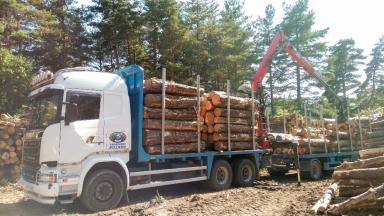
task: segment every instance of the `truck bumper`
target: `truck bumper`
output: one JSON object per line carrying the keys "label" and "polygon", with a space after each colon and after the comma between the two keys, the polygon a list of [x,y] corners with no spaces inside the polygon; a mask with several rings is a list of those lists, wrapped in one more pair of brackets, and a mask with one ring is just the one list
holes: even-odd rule
{"label": "truck bumper", "polygon": [[26,181],[25,180],[21,178],[19,182],[22,186],[25,194],[27,198],[29,198],[43,204],[54,204],[59,193],[59,187],[58,183],[33,183]]}

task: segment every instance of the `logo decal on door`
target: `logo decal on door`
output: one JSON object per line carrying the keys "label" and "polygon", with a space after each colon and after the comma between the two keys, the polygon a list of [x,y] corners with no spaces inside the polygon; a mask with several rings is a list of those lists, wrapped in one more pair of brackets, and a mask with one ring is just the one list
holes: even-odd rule
{"label": "logo decal on door", "polygon": [[121,132],[113,132],[109,137],[111,141],[116,143],[120,143],[125,141],[127,137],[125,133]]}

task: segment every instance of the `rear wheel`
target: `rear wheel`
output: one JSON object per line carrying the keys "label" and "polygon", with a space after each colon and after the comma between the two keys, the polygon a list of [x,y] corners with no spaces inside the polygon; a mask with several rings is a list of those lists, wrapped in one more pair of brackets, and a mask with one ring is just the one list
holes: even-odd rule
{"label": "rear wheel", "polygon": [[257,175],[258,174],[256,168],[255,164],[250,160],[248,159],[241,159],[237,161],[236,161],[234,165],[234,175],[233,184],[236,186],[245,187],[252,186]]}
{"label": "rear wheel", "polygon": [[313,159],[309,161],[309,171],[307,171],[303,172],[304,177],[310,179],[314,180],[318,180],[322,177],[323,173],[322,166],[320,160],[316,159]]}
{"label": "rear wheel", "polygon": [[213,165],[209,181],[208,182],[210,188],[214,190],[222,190],[227,189],[230,187],[232,180],[233,172],[232,174],[232,169],[230,165],[226,160],[223,160],[219,159],[221,160],[216,160]]}
{"label": "rear wheel", "polygon": [[119,174],[111,170],[101,169],[103,170],[97,170],[89,175],[84,183],[84,186],[80,200],[83,206],[89,210],[94,212],[108,210],[116,207],[119,203],[125,191],[123,181]]}

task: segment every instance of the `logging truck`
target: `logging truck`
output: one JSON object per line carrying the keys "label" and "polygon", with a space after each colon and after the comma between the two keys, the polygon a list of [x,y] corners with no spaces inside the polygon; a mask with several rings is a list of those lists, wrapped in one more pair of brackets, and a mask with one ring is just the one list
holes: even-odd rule
{"label": "logging truck", "polygon": [[[78,197],[84,207],[92,211],[99,211],[114,208],[123,198],[127,200],[129,191],[160,186],[199,181],[206,181],[213,190],[228,189],[231,185],[250,186],[258,176],[258,173],[265,150],[258,148],[255,135],[256,126],[253,127],[253,143],[248,150],[231,150],[230,114],[228,114],[228,135],[226,150],[216,151],[203,150],[200,134],[201,128],[199,110],[196,115],[197,124],[192,125],[196,132],[196,142],[192,148],[183,153],[169,153],[168,147],[173,145],[166,145],[165,131],[168,127],[166,117],[166,99],[165,70],[163,74],[161,100],[158,104],[161,113],[153,114],[162,117],[157,123],[146,122],[148,127],[161,128],[159,148],[146,148],[143,144],[143,104],[144,90],[143,85],[144,71],[140,66],[130,65],[112,73],[100,72],[90,68],[71,68],[59,70],[54,74],[50,72],[41,73],[32,80],[32,91],[29,96],[32,100],[34,113],[24,138],[21,184],[27,197],[44,204],[71,203]],[[197,84],[195,96],[200,97],[199,78]],[[169,141],[179,140],[177,136]],[[201,106],[198,98],[196,106]],[[147,150],[153,150],[151,155]]]}

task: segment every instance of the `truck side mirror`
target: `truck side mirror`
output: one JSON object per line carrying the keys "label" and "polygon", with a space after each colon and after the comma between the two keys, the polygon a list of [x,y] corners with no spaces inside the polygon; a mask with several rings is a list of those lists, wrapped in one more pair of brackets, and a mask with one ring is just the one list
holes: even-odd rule
{"label": "truck side mirror", "polygon": [[77,106],[78,106],[79,98],[80,98],[78,94],[74,94],[70,96],[69,103],[67,101],[66,106],[66,111],[64,121],[65,125],[69,125],[70,123],[71,122],[77,119],[78,115],[78,111]]}

